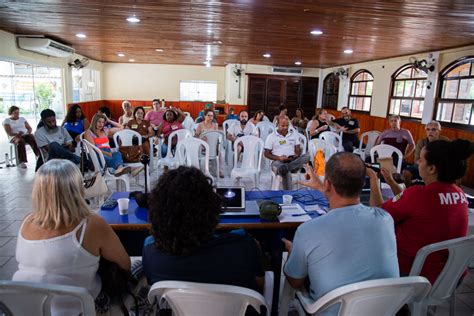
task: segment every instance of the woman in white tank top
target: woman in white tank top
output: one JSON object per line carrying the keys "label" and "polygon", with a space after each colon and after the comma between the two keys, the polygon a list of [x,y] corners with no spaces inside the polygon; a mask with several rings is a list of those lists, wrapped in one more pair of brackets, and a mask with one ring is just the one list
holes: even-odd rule
{"label": "woman in white tank top", "polygon": [[[86,288],[95,299],[99,293],[101,288],[101,282],[98,273],[100,255],[127,270],[130,270],[130,259],[116,234],[104,220],[90,211],[85,203],[82,176],[78,168],[71,161],[55,159],[49,161],[40,168],[36,175],[33,188],[33,212],[26,216],[21,226],[17,242],[16,259],[19,264],[18,269],[13,276],[13,280],[77,286]],[[78,314],[78,306],[69,300],[61,299],[53,303],[54,315],[71,315]]]}

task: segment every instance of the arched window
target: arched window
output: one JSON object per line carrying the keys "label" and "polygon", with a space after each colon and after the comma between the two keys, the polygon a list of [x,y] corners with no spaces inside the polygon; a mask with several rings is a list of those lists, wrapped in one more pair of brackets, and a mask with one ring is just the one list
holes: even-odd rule
{"label": "arched window", "polygon": [[411,64],[401,66],[392,76],[392,85],[390,103],[389,114],[393,114],[411,118],[421,119],[424,105],[424,101],[426,90],[427,75],[424,71],[418,70]]}
{"label": "arched window", "polygon": [[474,116],[473,112],[474,94],[474,56],[469,56],[457,60],[446,67],[440,72],[438,99],[436,114],[436,120],[446,122],[471,126],[474,126]]}
{"label": "arched window", "polygon": [[351,78],[351,88],[349,96],[349,109],[361,111],[370,112],[372,96],[373,80],[373,75],[366,70],[358,70]]}
{"label": "arched window", "polygon": [[337,109],[338,100],[339,86],[339,77],[333,73],[330,73],[325,77],[323,85],[322,107],[325,108],[333,109]]}

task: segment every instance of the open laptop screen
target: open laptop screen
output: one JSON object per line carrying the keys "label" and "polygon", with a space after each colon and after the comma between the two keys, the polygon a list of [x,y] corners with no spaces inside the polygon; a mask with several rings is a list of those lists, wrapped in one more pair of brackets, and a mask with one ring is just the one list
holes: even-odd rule
{"label": "open laptop screen", "polygon": [[216,193],[222,197],[223,205],[223,210],[245,210],[245,189],[242,187],[216,187]]}

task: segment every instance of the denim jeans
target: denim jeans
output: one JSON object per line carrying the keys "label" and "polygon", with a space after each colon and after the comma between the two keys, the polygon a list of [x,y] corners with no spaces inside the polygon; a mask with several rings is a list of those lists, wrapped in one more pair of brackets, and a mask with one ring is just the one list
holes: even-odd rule
{"label": "denim jeans", "polygon": [[76,155],[63,146],[56,142],[53,142],[48,145],[48,160],[53,159],[66,159],[71,161],[76,164],[80,164],[80,157]]}
{"label": "denim jeans", "polygon": [[111,151],[112,150],[108,148],[104,148],[100,150],[107,152],[110,152],[112,153],[112,156],[110,157],[104,154],[104,158],[106,162],[107,167],[114,169],[116,169],[124,164],[121,153],[119,152],[111,152]]}

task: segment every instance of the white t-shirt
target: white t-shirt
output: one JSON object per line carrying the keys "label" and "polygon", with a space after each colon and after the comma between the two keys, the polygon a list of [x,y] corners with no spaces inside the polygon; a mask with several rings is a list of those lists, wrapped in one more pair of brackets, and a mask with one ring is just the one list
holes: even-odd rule
{"label": "white t-shirt", "polygon": [[249,122],[245,125],[244,129],[242,129],[240,122],[233,122],[235,123],[231,125],[227,131],[227,133],[237,137],[244,136],[250,136],[248,135],[258,136],[258,132],[253,123]]}
{"label": "white t-shirt", "polygon": [[22,133],[27,135],[28,131],[25,125],[27,121],[26,120],[25,118],[21,117],[20,116],[17,120],[13,120],[9,117],[8,117],[3,121],[3,125],[4,127],[7,123],[10,126],[11,130],[12,133],[16,134],[20,132],[24,132]]}
{"label": "white t-shirt", "polygon": [[289,130],[287,134],[284,136],[280,134],[276,131],[268,135],[265,144],[264,148],[270,150],[274,156],[279,156],[288,156],[287,157],[295,155],[295,146],[300,144],[297,132],[294,130]]}

